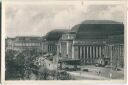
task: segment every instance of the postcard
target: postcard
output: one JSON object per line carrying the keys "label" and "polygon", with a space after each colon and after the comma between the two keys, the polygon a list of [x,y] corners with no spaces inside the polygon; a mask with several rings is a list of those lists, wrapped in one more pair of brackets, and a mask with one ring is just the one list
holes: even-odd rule
{"label": "postcard", "polygon": [[10,85],[14,82],[18,84],[22,84],[27,82],[31,84],[36,83],[48,83],[52,82],[52,84],[58,83],[60,82],[67,83],[69,82],[73,84],[88,82],[92,83],[101,82],[111,82],[126,83],[126,51],[126,19],[126,5],[125,1],[64,1],[37,1],[31,2],[29,1],[25,2],[21,1],[17,2],[11,1],[6,1],[3,3],[2,18],[2,46],[2,82],[6,85]]}

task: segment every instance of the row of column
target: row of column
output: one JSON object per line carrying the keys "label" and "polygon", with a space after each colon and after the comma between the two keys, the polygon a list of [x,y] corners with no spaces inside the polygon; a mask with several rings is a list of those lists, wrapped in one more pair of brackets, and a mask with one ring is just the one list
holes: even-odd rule
{"label": "row of column", "polygon": [[123,45],[117,45],[111,46],[107,45],[109,46],[78,46],[78,59],[81,59],[83,63],[93,63],[94,61],[94,59],[101,58],[109,58],[111,62],[113,62],[114,65],[119,64],[121,64],[119,65],[123,64],[123,61],[124,57],[123,59],[124,54],[122,53],[124,53],[124,49]]}
{"label": "row of column", "polygon": [[109,55],[112,63],[112,67],[113,66],[117,67],[115,66],[119,67],[123,67],[124,61],[124,49],[123,45],[114,45],[116,46],[111,46],[110,51],[111,51],[111,55]]}
{"label": "row of column", "polygon": [[97,58],[102,56],[103,47],[101,46],[80,46],[78,47],[79,53],[79,59],[82,58]]}
{"label": "row of column", "polygon": [[57,51],[57,46],[53,45],[48,45],[48,52],[53,51]]}
{"label": "row of column", "polygon": [[103,56],[103,50],[104,52],[103,47],[104,46],[78,46],[78,57],[79,59],[83,59],[83,62],[93,63],[94,58],[95,59]]}

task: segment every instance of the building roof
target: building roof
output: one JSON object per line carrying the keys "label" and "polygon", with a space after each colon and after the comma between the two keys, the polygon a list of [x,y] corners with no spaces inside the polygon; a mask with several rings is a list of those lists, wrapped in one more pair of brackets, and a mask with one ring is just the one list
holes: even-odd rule
{"label": "building roof", "polygon": [[54,30],[53,30],[47,33],[46,36],[46,40],[50,41],[54,41],[59,40],[62,35],[63,34],[68,32],[70,30],[66,29],[56,29]]}
{"label": "building roof", "polygon": [[32,36],[18,36],[15,38],[15,42],[25,42],[23,43],[28,42],[39,42],[43,41],[43,38],[42,37]]}
{"label": "building roof", "polygon": [[86,20],[81,23],[82,24],[120,24],[122,23],[110,20]]}
{"label": "building roof", "polygon": [[95,38],[99,38],[97,39],[101,38],[105,38],[112,35],[117,35],[124,34],[124,27],[123,23],[113,21],[107,20],[87,20],[85,21],[84,21],[80,24],[74,26],[71,30],[71,31],[76,33],[76,39],[85,39],[90,38],[88,39]]}

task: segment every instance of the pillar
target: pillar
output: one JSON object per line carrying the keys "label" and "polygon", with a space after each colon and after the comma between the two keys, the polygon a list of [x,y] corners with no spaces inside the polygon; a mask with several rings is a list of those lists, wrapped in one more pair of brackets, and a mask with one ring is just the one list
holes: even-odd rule
{"label": "pillar", "polygon": [[93,46],[93,57],[95,60],[95,46]]}
{"label": "pillar", "polygon": [[101,56],[103,59],[104,55],[104,49],[102,45],[101,47]]}
{"label": "pillar", "polygon": [[107,58],[106,53],[107,51],[106,46],[104,46],[104,57]]}
{"label": "pillar", "polygon": [[96,58],[98,58],[98,47],[96,45]]}
{"label": "pillar", "polygon": [[80,60],[82,57],[82,46],[80,46]]}
{"label": "pillar", "polygon": [[115,53],[116,51],[115,55],[116,61],[116,66],[118,66],[118,46],[115,47]]}
{"label": "pillar", "polygon": [[80,59],[80,46],[78,46],[78,59]]}
{"label": "pillar", "polygon": [[118,48],[117,52],[118,54],[117,58],[118,58],[117,64],[119,67],[120,64],[119,59],[120,61],[120,57],[119,54],[120,56],[119,46],[118,44],[117,50]]}
{"label": "pillar", "polygon": [[86,47],[87,49],[87,59],[88,57],[88,46]]}
{"label": "pillar", "polygon": [[74,54],[73,58],[74,56],[74,59],[79,59],[79,46],[73,45],[74,51],[73,56]]}
{"label": "pillar", "polygon": [[92,46],[90,46],[90,59],[89,60],[91,64],[92,62]]}
{"label": "pillar", "polygon": [[87,46],[85,46],[85,53],[84,51],[85,55],[85,63],[86,65],[87,55]]}
{"label": "pillar", "polygon": [[86,63],[88,63],[89,55],[89,46],[87,46],[87,54]]}
{"label": "pillar", "polygon": [[113,58],[112,60],[113,55],[112,50],[112,46],[110,46],[109,49],[110,54],[110,58],[111,66],[113,65]]}
{"label": "pillar", "polygon": [[67,40],[67,54],[69,57],[69,42]]}
{"label": "pillar", "polygon": [[84,46],[82,46],[82,55],[81,57],[83,60],[84,56]]}
{"label": "pillar", "polygon": [[84,51],[83,55],[84,65],[85,63],[85,45],[83,48],[83,53]]}
{"label": "pillar", "polygon": [[102,54],[102,50],[100,45],[99,48],[99,57],[102,57],[101,52]]}
{"label": "pillar", "polygon": [[74,59],[74,46],[72,44],[72,59]]}

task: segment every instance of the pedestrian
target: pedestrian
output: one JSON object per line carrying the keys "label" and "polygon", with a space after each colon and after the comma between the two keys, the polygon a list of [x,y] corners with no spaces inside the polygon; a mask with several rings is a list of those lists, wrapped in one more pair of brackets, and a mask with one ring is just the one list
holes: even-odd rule
{"label": "pedestrian", "polygon": [[97,73],[98,73],[99,76],[101,73],[101,71],[99,69]]}
{"label": "pedestrian", "polygon": [[112,78],[112,73],[110,71],[109,77]]}

